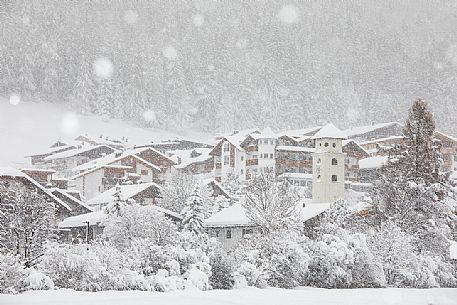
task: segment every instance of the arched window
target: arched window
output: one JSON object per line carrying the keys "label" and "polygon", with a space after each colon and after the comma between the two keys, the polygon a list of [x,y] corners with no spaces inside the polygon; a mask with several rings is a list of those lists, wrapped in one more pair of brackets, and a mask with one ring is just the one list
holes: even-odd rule
{"label": "arched window", "polygon": [[335,148],[336,147],[336,143],[334,143],[331,145]]}
{"label": "arched window", "polygon": [[332,161],[332,165],[338,165],[338,162],[336,158],[333,158]]}
{"label": "arched window", "polygon": [[327,141],[324,145],[326,146],[324,147],[328,147],[329,145],[329,143]]}
{"label": "arched window", "polygon": [[331,177],[332,181],[333,182],[337,182],[338,180],[337,179],[337,175],[332,175],[332,179]]}

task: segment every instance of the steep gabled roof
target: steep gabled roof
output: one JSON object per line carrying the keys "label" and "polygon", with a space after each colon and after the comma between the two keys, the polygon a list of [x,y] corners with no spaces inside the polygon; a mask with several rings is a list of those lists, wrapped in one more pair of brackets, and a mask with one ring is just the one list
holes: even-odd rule
{"label": "steep gabled roof", "polygon": [[361,136],[368,133],[384,128],[398,125],[396,126],[402,127],[402,124],[401,124],[397,122],[388,122],[386,123],[381,123],[354,127],[344,130],[344,133],[350,138]]}
{"label": "steep gabled roof", "polygon": [[71,207],[51,193],[50,191],[43,187],[43,186],[28,175],[18,170],[11,167],[7,167],[5,168],[0,168],[0,177],[3,177],[20,178],[24,179],[33,185],[38,189],[41,191],[55,202],[59,204],[67,210],[72,211]]}
{"label": "steep gabled roof", "polygon": [[96,146],[89,146],[81,148],[77,148],[53,154],[44,158],[44,160],[48,161],[76,156],[97,149],[104,147],[109,149],[112,151],[116,150],[107,145],[98,145]]}
{"label": "steep gabled roof", "polygon": [[312,136],[312,139],[333,138],[331,139],[347,139],[347,135],[331,123],[330,123],[321,128],[317,133]]}
{"label": "steep gabled roof", "polygon": [[141,183],[137,184],[133,184],[119,185],[111,188],[102,193],[95,197],[87,201],[87,205],[92,206],[102,204],[107,204],[115,201],[116,199],[115,195],[117,191],[117,188],[119,188],[123,199],[128,199],[133,197],[140,193],[149,188],[154,188],[160,190],[160,186],[154,183]]}

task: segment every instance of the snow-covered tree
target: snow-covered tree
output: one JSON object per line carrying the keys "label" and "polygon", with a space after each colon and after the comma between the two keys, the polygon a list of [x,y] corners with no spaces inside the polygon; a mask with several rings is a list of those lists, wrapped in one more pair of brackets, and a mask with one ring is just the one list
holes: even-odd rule
{"label": "snow-covered tree", "polygon": [[246,211],[247,217],[254,223],[259,226],[260,230],[264,235],[274,231],[282,229],[299,229],[302,225],[299,218],[299,205],[300,197],[294,187],[285,181],[283,182],[276,181],[275,177],[273,173],[264,173],[253,178],[246,187],[245,194],[242,203]]}
{"label": "snow-covered tree", "polygon": [[204,212],[204,208],[203,203],[200,192],[200,188],[198,184],[197,184],[191,194],[187,200],[184,209],[180,212],[183,217],[182,224],[185,229],[195,233],[201,233],[203,230]]}
{"label": "snow-covered tree", "polygon": [[18,182],[10,181],[7,186],[0,185],[0,251],[17,255],[21,258],[25,266],[31,266],[42,253],[44,244],[48,241],[51,235],[54,224],[54,207],[52,203],[48,202],[44,196],[32,190],[28,189]]}
{"label": "snow-covered tree", "polygon": [[180,213],[184,207],[184,204],[189,197],[196,183],[195,177],[178,171],[174,171],[171,175],[167,180],[162,188],[161,193],[162,198],[160,202],[161,206],[175,212]]}
{"label": "snow-covered tree", "polygon": [[152,206],[141,206],[133,203],[133,205],[125,206],[121,215],[110,215],[103,223],[104,228],[102,238],[107,240],[118,249],[124,249],[130,247],[135,240],[148,240],[150,244],[161,245],[172,242],[175,238],[177,229],[173,222],[162,213]]}

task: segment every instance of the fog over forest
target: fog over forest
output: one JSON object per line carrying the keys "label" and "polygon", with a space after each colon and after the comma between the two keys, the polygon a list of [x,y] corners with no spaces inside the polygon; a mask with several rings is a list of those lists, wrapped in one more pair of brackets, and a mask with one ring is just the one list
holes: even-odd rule
{"label": "fog over forest", "polygon": [[[91,113],[113,118],[137,121],[142,125],[174,130],[189,128],[202,131],[223,131],[236,128],[271,126],[276,129],[295,128],[332,122],[341,128],[384,121],[403,121],[413,100],[419,97],[428,101],[435,115],[439,129],[456,135],[453,117],[457,114],[457,4],[452,0],[376,1],[244,1],[240,0],[124,1],[89,0],[73,1],[51,0],[3,0],[0,4],[1,35],[0,54],[0,96],[20,95],[22,99],[65,104],[83,114]],[[100,66],[107,77],[93,72]]]}

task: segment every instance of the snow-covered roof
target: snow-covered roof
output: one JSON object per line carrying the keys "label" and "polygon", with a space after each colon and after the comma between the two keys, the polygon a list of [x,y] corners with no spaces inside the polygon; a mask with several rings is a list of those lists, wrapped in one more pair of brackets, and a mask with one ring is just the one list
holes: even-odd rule
{"label": "snow-covered roof", "polygon": [[296,146],[278,146],[277,145],[276,150],[288,151],[301,152],[308,152],[310,153],[315,152],[315,148],[304,147]]}
{"label": "snow-covered roof", "polygon": [[312,135],[312,139],[330,138],[337,139],[347,139],[347,135],[331,123],[330,123],[321,128],[313,137]]}
{"label": "snow-covered roof", "polygon": [[[87,226],[87,222],[89,222],[89,225],[98,225],[104,221],[108,216],[104,209],[98,211],[92,212],[75,216],[69,217],[65,219],[57,225],[61,228],[83,227]],[[179,214],[155,205],[150,207],[166,215],[169,215],[179,219],[183,219]]]}
{"label": "snow-covered roof", "polygon": [[[208,218],[204,222],[204,227],[226,227],[249,226],[254,226],[255,224],[247,217],[245,208],[241,204],[237,203],[224,209]],[[300,207],[299,208],[300,219],[304,222],[320,214],[325,211],[330,207],[332,203],[311,203],[309,199],[305,201],[305,205],[303,208],[303,203],[299,203]]]}
{"label": "snow-covered roof", "polygon": [[71,191],[66,190],[57,188],[52,188],[48,190],[53,194],[57,192],[66,197],[66,198],[83,207],[90,211],[93,211],[93,208],[89,206],[84,202],[80,200],[73,195]]}
{"label": "snow-covered roof", "polygon": [[36,172],[51,173],[55,173],[56,171],[52,169],[38,168],[21,168],[21,171],[26,172]]}
{"label": "snow-covered roof", "polygon": [[323,126],[312,126],[314,127],[309,127],[300,129],[292,130],[287,130],[282,132],[277,136],[287,136],[293,138],[301,138],[308,137],[314,134],[319,131],[322,127]]}
{"label": "snow-covered roof", "polygon": [[158,185],[154,183],[141,183],[137,184],[131,184],[121,185],[113,187],[86,202],[90,206],[107,204],[115,201],[116,199],[115,195],[117,191],[117,187],[119,187],[123,199],[131,198],[145,190],[150,187],[154,187],[160,189]]}
{"label": "snow-covered roof", "polygon": [[389,122],[385,123],[381,123],[368,125],[364,126],[360,126],[354,127],[344,130],[344,133],[350,138],[358,136],[375,131],[375,130],[396,125],[400,126],[402,125],[397,122]]}
{"label": "snow-covered roof", "polygon": [[363,145],[377,143],[392,140],[397,140],[404,139],[404,136],[389,136],[391,137],[387,137],[376,139],[365,141],[359,142],[360,145]]}
{"label": "snow-covered roof", "polygon": [[249,134],[255,139],[267,139],[276,138],[277,136],[275,132],[273,132],[273,130],[269,127],[267,127],[259,133],[255,133]]}
{"label": "snow-covered roof", "polygon": [[59,228],[82,227],[83,227],[87,226],[87,222],[89,222],[89,225],[97,225],[101,222],[107,218],[108,214],[104,213],[106,212],[102,210],[98,211],[97,211],[79,215],[66,218],[61,222],[58,225]]}
{"label": "snow-covered roof", "polygon": [[[85,171],[99,167],[100,169],[103,165],[107,165],[129,156],[133,156],[139,158],[138,154],[147,150],[151,150],[167,159],[171,159],[167,156],[157,150],[153,148],[148,146],[149,147],[142,147],[140,148],[136,147],[132,147],[128,148],[121,152],[119,151],[109,154],[103,157],[92,160],[83,164],[77,166],[72,169],[73,172],[78,172]],[[141,158],[142,162],[147,162],[148,166],[150,164],[154,169],[160,170],[160,168]]]}
{"label": "snow-covered roof", "polygon": [[60,199],[58,198],[45,188],[42,185],[26,174],[14,168],[10,167],[5,167],[7,168],[0,168],[0,176],[23,178],[27,180],[36,187],[42,191],[50,197],[56,202],[63,206],[63,207],[69,211],[72,211],[71,207],[69,206],[64,202]]}
{"label": "snow-covered roof", "polygon": [[229,207],[226,208],[206,219],[204,222],[205,227],[222,227],[229,226],[227,227],[234,226],[253,226],[254,224],[248,218],[245,209],[240,203],[236,203]]}
{"label": "snow-covered roof", "polygon": [[332,203],[315,203],[307,202],[304,207],[300,210],[300,217],[303,222],[313,218],[329,209]]}
{"label": "snow-covered roof", "polygon": [[386,156],[373,156],[375,157],[370,157],[359,160],[359,165],[360,169],[371,169],[380,168],[387,163],[388,159],[388,157]]}
{"label": "snow-covered roof", "polygon": [[[183,150],[179,150],[169,151],[170,156],[169,158],[173,160],[176,164],[175,167],[178,168],[184,168],[194,163],[197,163],[206,161],[212,158],[213,157],[208,154],[211,152],[212,148],[193,148],[195,149]],[[200,155],[192,158],[191,155],[193,151],[197,152]]]}
{"label": "snow-covered roof", "polygon": [[299,179],[308,180],[312,180],[313,176],[312,174],[306,173],[286,173],[279,175],[278,178],[282,178]]}
{"label": "snow-covered roof", "polygon": [[40,156],[44,155],[48,155],[62,151],[70,150],[76,148],[74,145],[67,145],[63,146],[58,146],[49,148],[45,150],[34,153],[26,156],[27,157]]}
{"label": "snow-covered roof", "polygon": [[59,159],[71,157],[91,151],[99,148],[104,147],[108,148],[114,151],[115,150],[111,147],[106,145],[99,145],[95,146],[86,146],[81,148],[77,148],[56,153],[51,155],[44,158],[44,160],[49,161],[57,159]]}

